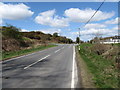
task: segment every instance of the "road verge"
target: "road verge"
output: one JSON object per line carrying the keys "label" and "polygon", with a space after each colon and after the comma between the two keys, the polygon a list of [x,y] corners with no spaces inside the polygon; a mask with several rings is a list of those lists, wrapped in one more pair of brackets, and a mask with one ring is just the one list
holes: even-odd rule
{"label": "road verge", "polygon": [[6,52],[2,53],[2,60],[5,60],[17,57],[29,54],[40,51],[46,49],[57,46],[58,45],[48,45],[46,46],[39,46],[35,48],[27,49],[16,51]]}
{"label": "road verge", "polygon": [[90,72],[88,71],[86,63],[84,62],[79,53],[78,47],[76,45],[75,49],[76,53],[76,59],[78,70],[78,80],[79,78],[78,86],[81,88],[95,88],[95,86],[92,80],[92,76]]}

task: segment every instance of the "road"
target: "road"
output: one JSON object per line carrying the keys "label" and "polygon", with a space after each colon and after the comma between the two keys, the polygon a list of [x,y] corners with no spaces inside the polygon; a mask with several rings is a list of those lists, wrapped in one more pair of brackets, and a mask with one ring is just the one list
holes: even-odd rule
{"label": "road", "polygon": [[2,63],[2,88],[74,88],[76,84],[75,81],[75,77],[76,71],[75,73],[76,68],[75,59],[75,50],[74,45],[58,45],[60,46],[50,48],[45,50],[40,51],[26,56],[21,57],[8,60]]}

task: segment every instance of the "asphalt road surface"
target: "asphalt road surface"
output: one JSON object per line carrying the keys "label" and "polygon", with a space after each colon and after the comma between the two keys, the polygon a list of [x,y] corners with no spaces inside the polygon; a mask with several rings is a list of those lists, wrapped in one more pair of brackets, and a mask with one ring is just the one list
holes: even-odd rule
{"label": "asphalt road surface", "polygon": [[75,73],[74,69],[76,68],[75,61],[75,49],[74,45],[59,45],[58,47],[54,47],[44,50],[25,56],[20,57],[12,59],[2,62],[2,88],[74,88],[75,86]]}

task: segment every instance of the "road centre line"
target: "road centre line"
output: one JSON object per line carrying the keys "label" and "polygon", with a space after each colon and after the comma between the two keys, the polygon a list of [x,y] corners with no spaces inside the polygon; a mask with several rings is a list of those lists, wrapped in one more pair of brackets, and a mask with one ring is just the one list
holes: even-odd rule
{"label": "road centre line", "polygon": [[23,68],[26,69],[30,67],[39,62],[50,56],[51,55],[48,55],[39,60]]}
{"label": "road centre line", "polygon": [[54,52],[55,53],[56,53],[62,49],[59,49]]}
{"label": "road centre line", "polygon": [[40,52],[44,52],[44,50],[43,50],[41,51],[40,51],[32,53],[25,55],[20,56],[10,59],[4,61],[0,61],[0,65],[2,63],[5,63],[11,61],[16,60],[20,58],[21,58],[35,54]]}

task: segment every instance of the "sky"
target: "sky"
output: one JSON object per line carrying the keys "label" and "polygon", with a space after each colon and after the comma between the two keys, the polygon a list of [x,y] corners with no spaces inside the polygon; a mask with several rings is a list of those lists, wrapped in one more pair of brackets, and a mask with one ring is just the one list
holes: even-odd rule
{"label": "sky", "polygon": [[4,2],[0,2],[0,13],[1,11],[0,18],[0,23],[1,25],[10,24],[15,26],[22,29],[20,30],[24,32],[35,31],[41,31],[45,33],[49,33],[52,34],[58,31],[59,35],[68,37],[75,41],[75,40],[79,33],[78,32],[78,28],[80,28],[80,35],[81,33],[80,39],[84,41],[85,41],[89,40],[93,38],[99,33],[103,37],[113,36],[118,35],[118,3],[116,2],[105,2],[100,9],[87,25],[84,24],[87,22],[97,9],[101,3],[102,2]]}

